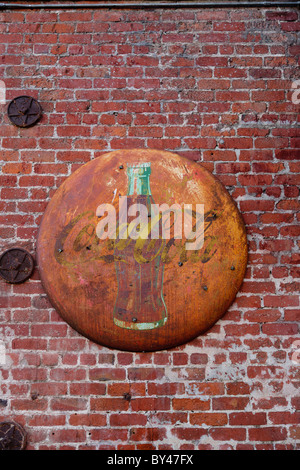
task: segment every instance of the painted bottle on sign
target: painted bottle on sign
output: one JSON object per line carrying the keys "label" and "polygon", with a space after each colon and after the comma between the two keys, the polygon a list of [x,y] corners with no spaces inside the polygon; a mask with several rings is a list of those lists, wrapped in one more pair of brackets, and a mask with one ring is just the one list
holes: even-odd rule
{"label": "painted bottle on sign", "polygon": [[[135,330],[150,330],[164,325],[167,320],[167,311],[162,292],[164,266],[161,259],[161,254],[166,243],[161,237],[157,239],[151,239],[149,234],[145,239],[122,238],[122,227],[118,225],[114,254],[118,287],[117,297],[114,309],[114,323],[120,327]],[[149,217],[151,213],[151,206],[154,202],[151,192],[150,185],[151,163],[138,163],[127,166],[128,183],[127,202],[128,208],[134,204],[140,204],[147,208]],[[151,217],[146,227],[139,227],[140,233],[144,230],[150,233]]]}

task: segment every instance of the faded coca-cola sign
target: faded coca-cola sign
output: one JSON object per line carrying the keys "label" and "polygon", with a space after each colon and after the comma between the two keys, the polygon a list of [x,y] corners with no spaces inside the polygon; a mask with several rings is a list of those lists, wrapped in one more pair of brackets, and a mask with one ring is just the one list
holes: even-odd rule
{"label": "faded coca-cola sign", "polygon": [[133,149],[108,153],[82,166],[64,182],[54,195],[47,208],[39,231],[37,249],[39,270],[44,287],[53,305],[67,322],[80,333],[105,346],[134,351],[152,351],[176,346],[190,340],[208,329],[223,315],[235,297],[243,278],[247,260],[247,249],[245,227],[236,206],[223,186],[209,171],[195,163],[172,153],[146,149],[141,150]]}

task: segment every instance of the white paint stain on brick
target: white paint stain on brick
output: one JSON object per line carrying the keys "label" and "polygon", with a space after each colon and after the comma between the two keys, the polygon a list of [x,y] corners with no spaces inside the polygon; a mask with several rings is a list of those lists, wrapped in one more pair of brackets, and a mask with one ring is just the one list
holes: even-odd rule
{"label": "white paint stain on brick", "polygon": [[0,340],[0,366],[2,365],[6,365],[6,349],[5,344],[4,342]]}
{"label": "white paint stain on brick", "polygon": [[6,86],[4,81],[2,80],[0,80],[0,104],[5,104],[6,102]]}

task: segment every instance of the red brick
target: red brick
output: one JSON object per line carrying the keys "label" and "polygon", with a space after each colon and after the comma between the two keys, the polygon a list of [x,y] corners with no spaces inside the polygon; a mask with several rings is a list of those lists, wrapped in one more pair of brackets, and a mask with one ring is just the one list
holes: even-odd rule
{"label": "red brick", "polygon": [[80,364],[85,365],[89,365],[91,366],[96,364],[96,358],[94,354],[81,354],[80,357]]}
{"label": "red brick", "polygon": [[233,174],[246,172],[250,171],[250,164],[246,163],[221,163],[216,165],[216,172],[219,173],[233,173]]}
{"label": "red brick", "polygon": [[298,321],[300,313],[300,310],[298,309],[285,309],[285,312],[284,317],[285,321]]}
{"label": "red brick", "polygon": [[79,398],[74,398],[68,397],[70,398],[52,398],[50,406],[53,411],[75,411],[85,410],[87,405],[87,399]]}
{"label": "red brick", "polygon": [[39,176],[36,175],[32,176],[21,176],[19,182],[20,186],[48,186],[50,187],[54,185],[54,177],[52,176]]}
{"label": "red brick", "polygon": [[48,405],[48,401],[44,399],[33,400],[31,399],[24,399],[21,398],[17,399],[12,399],[11,402],[11,406],[12,410],[26,411],[30,412],[37,411],[43,411],[47,410]]}
{"label": "red brick", "polygon": [[208,410],[210,407],[210,401],[208,400],[197,398],[174,398],[172,401],[172,405],[174,410],[181,410],[185,411],[190,410],[190,411],[201,410]]}
{"label": "red brick", "polygon": [[164,374],[164,370],[162,369],[148,368],[129,368],[128,371],[128,378],[133,381],[154,380],[160,379],[162,378]]}
{"label": "red brick", "polygon": [[216,145],[216,140],[211,138],[186,138],[185,141],[188,147],[190,148],[201,149],[205,148],[206,149],[214,149]]}
{"label": "red brick", "polygon": [[60,382],[56,383],[52,383],[48,381],[46,382],[34,383],[31,388],[32,390],[32,394],[36,394],[39,396],[45,396],[66,395],[67,393],[67,384],[61,383]]}
{"label": "red brick", "polygon": [[[241,292],[252,293],[275,293],[275,284],[272,282],[266,282],[251,281],[245,280],[242,287]],[[266,246],[261,246],[262,249],[268,249]],[[269,248],[269,251],[275,251],[277,250],[272,250]],[[279,246],[282,248],[282,245]]]}
{"label": "red brick", "polygon": [[267,307],[287,307],[291,306],[291,307],[300,305],[299,304],[299,297],[297,296],[286,296],[283,295],[279,296],[265,296],[264,299],[264,306]]}
{"label": "red brick", "polygon": [[23,162],[21,163],[8,163],[4,165],[3,164],[2,171],[3,173],[16,174],[27,174],[31,173],[32,167],[32,165],[28,163]]}
{"label": "red brick", "polygon": [[264,334],[273,335],[294,335],[298,334],[299,330],[298,324],[296,323],[278,323],[280,322],[273,324],[266,324],[262,326],[262,331]]}
{"label": "red brick", "polygon": [[249,70],[250,76],[256,79],[261,78],[280,78],[280,71],[272,68],[254,68]]}
{"label": "red brick", "polygon": [[291,424],[299,424],[300,420],[300,417],[299,412],[292,413],[290,412],[285,412],[279,411],[281,412],[269,412],[268,415],[269,419],[272,424],[284,424],[282,425]]}
{"label": "red brick", "polygon": [[91,410],[94,411],[118,411],[116,410],[124,411],[128,410],[129,406],[129,402],[123,398],[110,398],[107,397],[103,398],[91,398]]}
{"label": "red brick", "polygon": [[266,14],[266,18],[267,20],[292,21],[296,20],[298,17],[297,12],[295,11],[267,11]]}
{"label": "red brick", "polygon": [[45,339],[23,338],[18,338],[13,340],[13,344],[12,345],[14,349],[20,349],[39,350],[46,350],[47,348],[47,340]]}
{"label": "red brick", "polygon": [[258,427],[260,428],[255,428],[249,429],[249,439],[255,441],[264,441],[268,442],[273,441],[283,441],[286,439],[287,435],[287,431],[285,428],[269,427]]}
{"label": "red brick", "polygon": [[272,211],[274,208],[274,202],[270,200],[249,200],[245,201],[241,201],[240,206],[242,211],[248,212],[248,211],[252,212],[253,211]]}
{"label": "red brick", "polygon": [[223,413],[217,413],[213,412],[215,413],[194,413],[190,415],[190,422],[192,425],[201,426],[205,425],[213,427],[226,425],[228,421],[227,414]]}
{"label": "red brick", "polygon": [[[295,264],[298,265],[299,263],[300,257],[298,253],[293,253],[293,254],[285,256],[284,254],[281,258],[282,263],[291,264],[291,265]],[[296,301],[295,299],[292,299],[292,303],[293,301],[297,302]],[[294,303],[293,305],[298,305]],[[285,298],[284,301],[285,303]]]}
{"label": "red brick", "polygon": [[45,415],[41,416],[37,415],[30,418],[28,425],[31,426],[43,427],[48,426],[50,427],[63,426],[66,424],[66,417],[62,415],[56,416],[49,416]]}
{"label": "red brick", "polygon": [[256,413],[244,412],[241,412],[237,413],[230,413],[229,418],[229,424],[233,426],[250,426],[255,425],[253,426],[263,425],[267,424],[267,417],[266,413]]}
{"label": "red brick", "polygon": [[260,309],[258,310],[245,312],[244,317],[245,320],[252,322],[257,322],[261,323],[270,322],[274,322],[280,319],[281,315],[280,311],[277,309]]}
{"label": "red brick", "polygon": [[152,442],[164,440],[166,436],[166,430],[162,428],[154,428],[150,427],[146,428],[136,428],[132,427],[134,428],[130,428],[130,440],[132,441],[136,441],[140,442],[143,441],[152,441]]}
{"label": "red brick", "polygon": [[111,414],[110,417],[110,425],[113,426],[121,427],[122,426],[126,427],[133,426],[146,426],[147,422],[147,416],[139,413],[119,413],[117,414]]}
{"label": "red brick", "polygon": [[224,327],[226,335],[231,336],[236,336],[255,335],[253,336],[258,335],[260,334],[260,330],[259,325],[253,324],[246,324],[238,325],[240,324],[236,325],[225,325],[225,327]]}
{"label": "red brick", "polygon": [[283,30],[284,31],[288,31],[290,32],[295,31],[299,31],[300,29],[300,22],[282,22],[280,25]]}
{"label": "red brick", "polygon": [[171,430],[171,433],[179,439],[181,440],[185,440],[192,441],[201,439],[201,437],[207,435],[208,431],[205,429],[203,429],[195,427],[187,428],[189,427],[180,427],[176,428],[175,426],[175,428]]}
{"label": "red brick", "polygon": [[52,325],[32,325],[31,330],[31,335],[34,336],[43,336],[41,337],[48,336],[46,337],[53,336],[57,337],[60,336],[66,336],[67,332],[67,325],[56,325],[50,324]]}
{"label": "red brick", "polygon": [[169,353],[161,352],[162,353],[157,352],[153,359],[154,360],[154,364],[161,365],[168,365],[171,361],[171,356]]}
{"label": "red brick", "polygon": [[99,368],[94,368],[89,370],[89,376],[90,380],[104,381],[111,380],[124,380],[126,375],[126,373],[124,369]]}
{"label": "red brick", "polygon": [[119,382],[116,382],[112,383],[108,383],[107,387],[108,393],[109,395],[114,396],[124,396],[128,394],[131,396],[143,396],[145,395],[146,387],[146,382],[140,382],[142,383],[137,382],[133,383]]}
{"label": "red brick", "polygon": [[151,395],[163,395],[167,396],[174,395],[179,395],[184,393],[185,391],[185,387],[183,383],[166,383],[162,384],[156,383],[149,383],[148,386],[148,394]]}
{"label": "red brick", "polygon": [[292,199],[287,199],[279,202],[278,202],[276,207],[280,210],[292,211],[296,211],[299,210],[300,206],[300,202],[298,200]]}
{"label": "red brick", "polygon": [[224,161],[222,160],[229,161],[235,161],[236,159],[236,155],[235,151],[231,150],[207,150],[203,151],[204,159],[210,161],[210,160],[215,161]]}
{"label": "red brick", "polygon": [[86,372],[85,370],[81,368],[77,368],[73,367],[74,368],[56,368],[50,371],[50,377],[52,380],[59,381],[72,381],[76,380],[77,381],[86,379]]}
{"label": "red brick", "polygon": [[69,422],[71,426],[76,426],[80,427],[85,426],[95,426],[93,427],[101,426],[101,427],[106,425],[106,415],[104,414],[92,413],[87,414],[81,413],[74,413],[76,414],[71,414],[69,418]]}
{"label": "red brick", "polygon": [[188,355],[186,353],[182,353],[178,352],[179,353],[174,352],[176,353],[173,353],[173,364],[176,365],[186,365],[188,362]]}
{"label": "red brick", "polygon": [[76,442],[85,442],[86,440],[86,431],[81,429],[62,429],[64,430],[57,429],[59,430],[55,429],[50,433],[50,441],[55,443]]}
{"label": "red brick", "polygon": [[74,382],[70,384],[70,394],[73,395],[104,395],[106,392],[106,388],[105,384],[99,383],[90,383],[92,382],[85,383],[83,382],[75,383]]}
{"label": "red brick", "polygon": [[249,398],[245,397],[221,397],[219,398],[215,397],[213,398],[212,399],[212,406],[214,410],[232,410],[236,409],[241,410],[245,409],[249,401]]}
{"label": "red brick", "polygon": [[134,398],[131,402],[131,406],[133,411],[141,411],[162,410],[169,410],[170,408],[170,398],[166,397],[152,398],[144,397],[146,398]]}
{"label": "red brick", "polygon": [[231,440],[238,441],[242,441],[246,440],[246,429],[242,428],[214,428],[210,431],[210,435],[214,440],[227,441]]}

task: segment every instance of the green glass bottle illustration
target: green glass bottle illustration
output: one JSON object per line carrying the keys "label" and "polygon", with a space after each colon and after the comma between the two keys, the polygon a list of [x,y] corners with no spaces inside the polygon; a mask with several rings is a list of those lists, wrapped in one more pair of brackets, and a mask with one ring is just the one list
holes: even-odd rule
{"label": "green glass bottle illustration", "polygon": [[[120,227],[118,228],[114,254],[118,288],[117,298],[114,309],[114,323],[120,327],[135,330],[150,330],[164,325],[167,320],[167,311],[162,292],[164,266],[161,259],[161,254],[166,243],[162,238],[156,239],[150,239],[150,229],[147,239],[120,239]],[[145,205],[149,215],[149,224],[151,224],[151,206],[154,202],[151,192],[150,185],[151,163],[136,163],[127,166],[128,183],[127,202],[128,208],[133,204]],[[160,219],[157,223],[161,224]]]}

